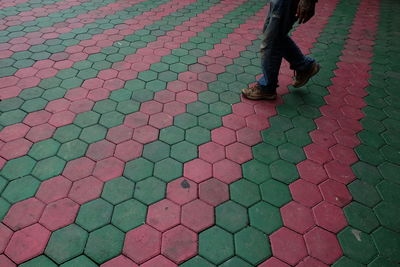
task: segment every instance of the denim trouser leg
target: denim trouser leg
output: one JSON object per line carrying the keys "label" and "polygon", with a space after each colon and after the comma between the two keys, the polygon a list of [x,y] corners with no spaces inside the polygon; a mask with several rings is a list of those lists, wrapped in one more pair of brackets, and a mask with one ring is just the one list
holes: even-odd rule
{"label": "denim trouser leg", "polygon": [[295,15],[297,6],[297,0],[271,0],[269,13],[264,25],[263,38],[261,48],[263,77],[258,82],[266,92],[275,92],[278,85],[278,79],[280,66],[283,58],[289,62],[292,69],[300,71],[307,69],[314,60],[305,56],[294,42],[288,35],[296,19]]}

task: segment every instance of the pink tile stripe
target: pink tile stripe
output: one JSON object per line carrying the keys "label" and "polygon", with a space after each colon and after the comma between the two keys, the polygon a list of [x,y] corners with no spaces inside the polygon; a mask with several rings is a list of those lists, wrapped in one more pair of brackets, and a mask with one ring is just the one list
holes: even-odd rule
{"label": "pink tile stripe", "polygon": [[[0,157],[8,160],[26,155],[34,142],[50,138],[53,132],[59,127],[71,124],[77,114],[90,110],[96,101],[107,98],[109,94],[112,90],[120,89],[126,81],[136,78],[138,72],[149,69],[151,64],[159,62],[162,56],[167,55],[175,48],[179,47],[181,43],[187,42],[191,37],[216,21],[231,10],[230,1],[226,0],[219,4],[212,7],[205,12],[185,22],[171,31],[165,36],[159,37],[156,41],[149,43],[147,47],[139,49],[136,54],[127,56],[123,62],[116,63],[120,69],[120,76],[114,77],[117,71],[112,69],[104,70],[99,73],[98,78],[88,79],[81,87],[69,90],[63,99],[60,99],[49,102],[45,110],[30,113],[24,120],[23,123],[7,126],[0,133],[0,140],[7,140],[6,147],[0,148]],[[165,115],[153,115],[150,121],[154,126],[158,127],[170,122],[173,119]],[[183,104],[175,101],[177,103],[170,103],[166,105],[168,114],[174,115],[185,111]],[[24,124],[34,127],[39,128],[38,133],[29,138],[26,131],[23,131],[28,127]],[[204,88],[206,82],[194,81],[188,85]],[[180,75],[181,83],[186,82],[185,78],[189,72]],[[144,110],[147,105],[152,105],[153,101],[146,103],[141,103]],[[177,95],[178,99],[187,96],[183,91],[181,94]],[[172,82],[169,86],[174,87],[176,83]],[[131,114],[127,117],[133,117],[137,115]],[[189,27],[193,30],[191,32],[187,31]]]}
{"label": "pink tile stripe", "polygon": [[87,2],[90,0],[66,0],[42,7],[31,9],[32,10],[22,12],[17,15],[13,16],[6,17],[0,20],[0,30],[5,30],[7,27],[19,25],[25,22],[32,21],[40,17],[44,17],[50,14],[71,8],[71,7],[80,5],[85,2]]}
{"label": "pink tile stripe", "polygon": [[[350,166],[359,160],[353,150],[359,143],[356,133],[363,129],[359,121],[364,116],[361,110],[365,105],[363,99],[368,93],[364,90],[368,85],[369,73],[373,47],[377,28],[379,3],[372,0],[362,0],[352,26],[338,65],[338,69],[334,71],[336,77],[332,78],[333,85],[328,87],[329,95],[324,97],[327,104],[319,109],[323,116],[315,120],[318,129],[310,133],[313,143],[304,148],[307,159],[297,166],[301,178],[290,185],[290,189],[294,200],[281,208],[281,212],[285,227],[271,235],[271,243],[274,256],[287,263],[292,264],[300,262],[298,266],[329,266],[342,256],[342,251],[335,235],[346,226],[347,222],[342,210],[352,199],[346,185],[355,179]],[[303,235],[304,239],[297,246],[289,245],[294,233]],[[304,218],[297,223],[293,223],[293,217]],[[297,251],[305,251],[306,247],[307,253],[299,254],[294,258]],[[295,35],[302,33],[296,31]]]}
{"label": "pink tile stripe", "polygon": [[107,5],[91,11],[87,13],[78,15],[77,17],[67,19],[65,22],[60,22],[55,24],[51,27],[42,28],[37,32],[30,32],[23,36],[12,39],[0,46],[0,59],[11,57],[15,52],[27,50],[32,46],[42,44],[47,40],[58,38],[61,34],[67,33],[76,28],[80,28],[95,21],[97,19],[113,14],[130,6],[146,1],[147,0],[137,0],[133,1],[120,1],[116,3],[111,3]]}
{"label": "pink tile stripe", "polygon": [[0,99],[6,99],[18,96],[21,91],[27,88],[33,87],[38,85],[42,79],[53,77],[57,74],[59,70],[70,68],[76,62],[82,61],[87,59],[89,55],[100,52],[102,48],[110,46],[115,42],[124,39],[125,36],[132,34],[138,30],[142,29],[146,26],[151,24],[160,19],[191,3],[195,2],[195,0],[185,0],[183,1],[173,0],[144,13],[134,18],[126,20],[123,24],[119,24],[115,28],[106,30],[101,34],[94,35],[91,39],[82,41],[78,44],[67,48],[64,52],[58,53],[62,58],[56,61],[50,59],[40,60],[35,63],[32,67],[25,68],[18,70],[14,76],[0,78]]}
{"label": "pink tile stripe", "polygon": [[30,0],[15,0],[13,1],[4,1],[0,2],[0,10],[6,8],[11,7],[24,3],[28,2]]}

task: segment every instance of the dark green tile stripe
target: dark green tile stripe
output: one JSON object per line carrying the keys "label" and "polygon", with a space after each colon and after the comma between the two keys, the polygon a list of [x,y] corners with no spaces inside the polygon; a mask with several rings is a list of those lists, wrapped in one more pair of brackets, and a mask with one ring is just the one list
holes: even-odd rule
{"label": "dark green tile stripe", "polygon": [[[108,29],[112,29],[116,25],[124,23],[125,20],[133,18],[162,4],[168,2],[167,0],[161,0],[156,2],[149,0],[151,1],[142,2],[115,13],[99,19],[80,28],[76,28],[67,33],[60,34],[57,38],[47,40],[42,44],[30,46],[29,51],[22,51],[14,53],[10,58],[0,60],[0,66],[2,69],[0,77],[13,76],[18,69],[23,68],[31,67],[36,61],[48,59],[54,53],[64,52],[66,48],[77,44],[83,40],[89,40],[95,35],[103,32]],[[103,6],[115,2],[115,0],[106,0],[101,2]],[[40,30],[40,26],[30,27],[29,31],[35,31]],[[0,39],[0,42],[7,42],[11,37],[7,36]],[[26,33],[26,27],[23,31]],[[98,3],[94,3],[95,7]]]}
{"label": "dark green tile stripe", "polygon": [[[395,34],[400,23],[400,18],[396,15],[400,10],[400,2],[389,0],[381,0],[377,38],[375,42],[370,84],[365,90],[370,94],[364,98],[367,105],[363,110],[365,117],[360,121],[364,129],[358,135],[361,144],[354,149],[361,160],[352,166],[353,171],[358,179],[348,185],[354,201],[343,210],[351,226],[341,232],[338,236],[346,256],[339,260],[334,266],[339,267],[352,266],[350,267],[363,266],[367,263],[369,267],[396,267],[400,262],[400,211],[400,140],[400,93],[399,89],[400,85],[400,36]],[[361,238],[358,242],[354,237],[354,232]]]}
{"label": "dark green tile stripe", "polygon": [[44,17],[39,17],[31,21],[24,22],[18,25],[8,27],[0,32],[0,37],[5,37],[10,39],[1,40],[1,42],[6,42],[12,38],[23,36],[25,34],[24,30],[28,27],[28,30],[32,30],[38,27],[40,28],[49,27],[57,23],[62,22],[69,18],[72,18],[80,14],[84,14],[91,10],[97,9],[99,7],[115,1],[116,0],[89,0],[82,3],[60,11],[49,14]]}

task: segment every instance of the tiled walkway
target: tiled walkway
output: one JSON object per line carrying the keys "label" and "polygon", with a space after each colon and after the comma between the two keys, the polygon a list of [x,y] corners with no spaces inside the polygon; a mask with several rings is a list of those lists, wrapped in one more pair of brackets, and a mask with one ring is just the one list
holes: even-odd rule
{"label": "tiled walkway", "polygon": [[260,73],[259,36],[268,6],[266,1],[248,0],[1,0],[0,8],[0,266],[131,267],[207,267],[211,266],[312,267],[391,267],[400,266],[400,161],[400,2],[396,0],[319,0],[317,14],[309,23],[296,27],[292,35],[304,51],[311,54],[322,66],[321,72],[300,90],[290,87],[292,73],[285,62],[280,77],[279,99],[272,102],[253,102],[241,98],[239,90],[252,83]]}

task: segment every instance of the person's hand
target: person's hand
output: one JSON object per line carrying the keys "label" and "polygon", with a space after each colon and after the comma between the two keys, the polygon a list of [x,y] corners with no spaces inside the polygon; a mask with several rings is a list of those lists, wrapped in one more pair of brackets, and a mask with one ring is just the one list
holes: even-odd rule
{"label": "person's hand", "polygon": [[300,0],[297,9],[296,16],[298,17],[298,21],[300,24],[305,23],[311,19],[314,16],[315,12],[315,4],[316,4],[315,0]]}

